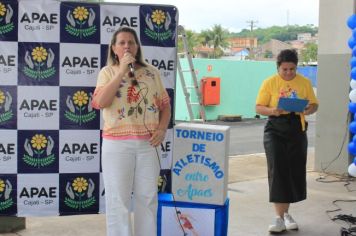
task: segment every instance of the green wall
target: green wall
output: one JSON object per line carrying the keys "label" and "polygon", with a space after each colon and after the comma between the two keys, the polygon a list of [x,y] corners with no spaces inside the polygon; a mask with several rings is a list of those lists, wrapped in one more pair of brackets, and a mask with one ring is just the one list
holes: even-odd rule
{"label": "green wall", "polygon": [[[263,80],[276,72],[276,66],[275,62],[247,61],[241,61],[221,59],[193,59],[193,63],[195,68],[200,85],[201,78],[206,77],[220,77],[221,81],[220,101],[220,105],[214,106],[206,106],[205,109],[207,120],[217,120],[219,115],[240,115],[244,118],[252,118],[256,115],[255,110],[255,99],[260,86]],[[180,120],[189,121],[189,116],[181,84],[178,73],[177,74],[175,108],[175,119]],[[188,86],[192,84],[192,80],[190,74],[185,72],[185,80]],[[186,59],[181,59],[182,70],[188,69],[188,64]],[[194,109],[195,118],[199,118],[199,114],[198,109]],[[192,92],[191,99],[192,101],[196,101],[196,97]],[[208,72],[208,66],[212,66],[212,70]],[[192,106],[196,108],[198,106]]]}

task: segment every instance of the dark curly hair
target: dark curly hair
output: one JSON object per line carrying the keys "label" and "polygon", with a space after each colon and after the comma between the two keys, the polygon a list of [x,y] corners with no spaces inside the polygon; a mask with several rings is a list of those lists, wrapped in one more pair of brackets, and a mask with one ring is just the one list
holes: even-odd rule
{"label": "dark curly hair", "polygon": [[298,53],[293,49],[285,49],[287,50],[283,50],[278,54],[277,59],[277,67],[279,68],[280,65],[284,62],[290,62],[295,64],[296,66],[298,63]]}

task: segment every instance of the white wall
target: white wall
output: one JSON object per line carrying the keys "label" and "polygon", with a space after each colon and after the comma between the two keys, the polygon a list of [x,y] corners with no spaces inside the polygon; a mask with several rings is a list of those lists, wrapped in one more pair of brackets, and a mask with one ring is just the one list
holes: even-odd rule
{"label": "white wall", "polygon": [[[347,20],[354,12],[354,1],[320,0],[319,7],[319,40],[318,63],[318,97],[320,105],[317,115],[315,155],[315,166],[316,170],[321,171],[335,159],[336,159],[326,170],[326,172],[341,174],[347,172],[347,168],[350,161],[347,148],[349,142],[348,127],[348,107],[349,101],[348,96],[349,92],[350,70],[349,61],[351,57],[351,50],[348,46],[347,42],[351,35],[351,31],[346,24]],[[342,148],[343,141],[345,134],[346,139]],[[340,151],[340,157],[336,158]]]}

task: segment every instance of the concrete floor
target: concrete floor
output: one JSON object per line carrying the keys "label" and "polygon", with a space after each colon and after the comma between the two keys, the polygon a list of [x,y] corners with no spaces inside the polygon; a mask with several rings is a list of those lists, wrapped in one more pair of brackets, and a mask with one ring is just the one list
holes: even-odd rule
{"label": "concrete floor", "polygon": [[[250,155],[231,157],[229,165],[229,190],[228,195],[230,199],[228,236],[260,236],[269,235],[267,228],[274,218],[273,206],[268,201],[268,187],[266,175],[266,162],[263,154]],[[307,176],[308,186],[308,197],[306,201],[294,204],[291,207],[290,212],[299,224],[300,231],[288,231],[278,235],[319,236],[333,236],[340,235],[340,227],[346,224],[338,224],[330,220],[325,211],[337,208],[331,203],[338,199],[351,200],[356,199],[355,192],[348,192],[343,182],[322,183],[315,180],[322,175],[326,181],[337,180],[335,177],[325,175],[312,171],[314,160],[313,150],[310,149],[308,159],[308,172]],[[30,217],[26,218],[26,229],[15,233],[1,234],[3,236],[48,236],[52,235],[61,236],[75,235],[82,236],[105,236],[105,215],[83,215],[81,216],[49,217]],[[339,203],[342,210],[331,214],[331,216],[338,214],[351,214],[356,215],[356,203]],[[356,189],[356,184],[352,181],[348,187],[351,189]]]}

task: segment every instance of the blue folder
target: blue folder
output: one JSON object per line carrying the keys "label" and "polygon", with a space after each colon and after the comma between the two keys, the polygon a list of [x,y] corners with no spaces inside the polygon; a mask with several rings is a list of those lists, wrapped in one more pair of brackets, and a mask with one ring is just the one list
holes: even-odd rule
{"label": "blue folder", "polygon": [[309,101],[305,99],[292,98],[288,98],[283,97],[279,98],[278,107],[278,108],[282,109],[286,111],[295,112],[303,112],[307,105]]}

